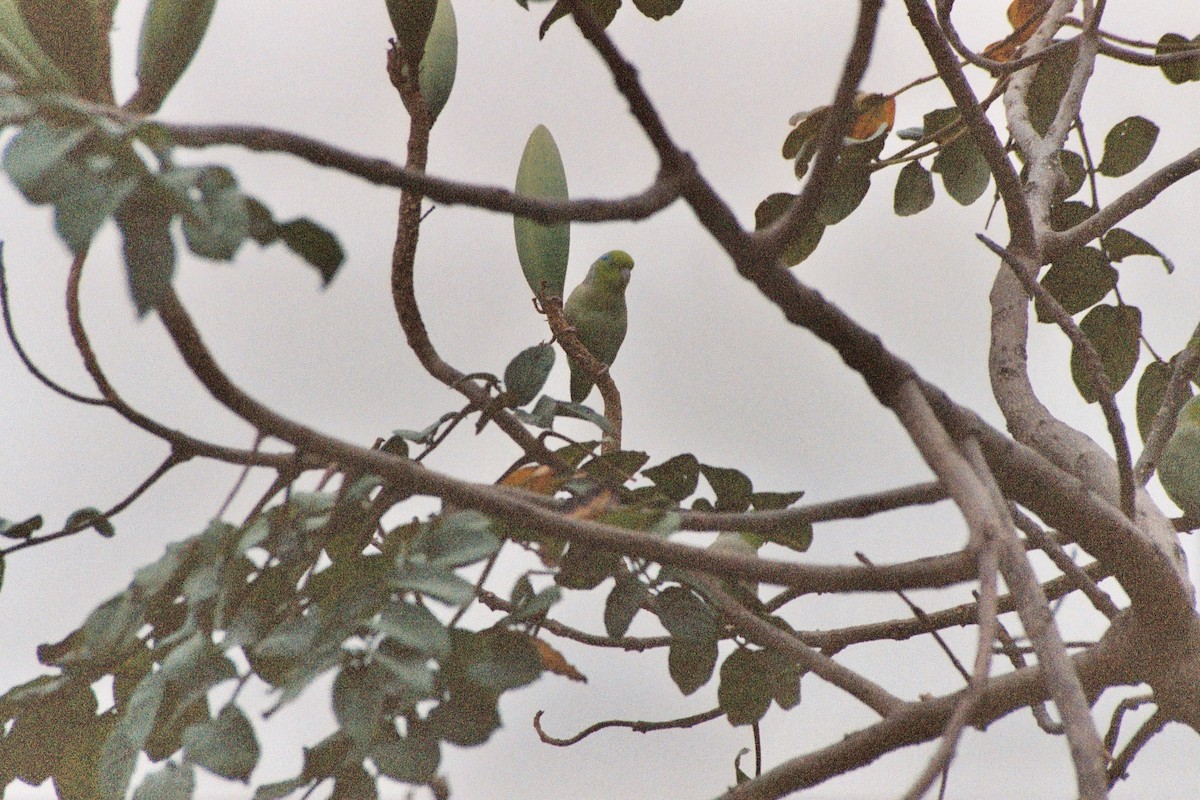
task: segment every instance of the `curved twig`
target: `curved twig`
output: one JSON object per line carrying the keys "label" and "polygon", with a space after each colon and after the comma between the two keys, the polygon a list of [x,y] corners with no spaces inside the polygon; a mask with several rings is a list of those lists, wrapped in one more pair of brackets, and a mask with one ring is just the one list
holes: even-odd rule
{"label": "curved twig", "polygon": [[[127,508],[169,471],[175,467],[189,460],[192,454],[173,449],[164,461],[144,480],[124,498],[99,515],[107,520],[117,515]],[[94,518],[46,535],[27,539],[5,548],[0,549],[0,557],[4,557],[21,550],[71,536],[90,529],[95,526]]]}
{"label": "curved twig", "polygon": [[663,721],[619,720],[608,720],[591,725],[571,737],[563,738],[552,737],[541,728],[541,718],[545,712],[541,710],[537,711],[533,719],[533,726],[541,742],[558,747],[570,746],[601,730],[617,727],[626,728],[639,733],[645,733],[663,730],[686,729],[724,716],[724,712],[719,707],[687,717]]}
{"label": "curved twig", "polygon": [[12,318],[8,291],[6,267],[3,258],[3,242],[0,242],[0,311],[3,317],[3,322],[7,336],[17,356],[30,374],[49,389],[68,399],[82,404],[106,406],[110,404],[106,399],[84,396],[66,388],[46,375],[30,358],[18,338]]}
{"label": "curved twig", "polygon": [[75,257],[70,268],[66,290],[66,304],[69,327],[73,342],[82,359],[85,368],[107,405],[135,426],[166,442],[175,450],[231,463],[285,469],[296,466],[296,458],[288,454],[275,454],[242,450],[215,444],[193,437],[164,425],[138,411],[128,404],[110,383],[97,358],[82,320],[80,289],[86,252]]}

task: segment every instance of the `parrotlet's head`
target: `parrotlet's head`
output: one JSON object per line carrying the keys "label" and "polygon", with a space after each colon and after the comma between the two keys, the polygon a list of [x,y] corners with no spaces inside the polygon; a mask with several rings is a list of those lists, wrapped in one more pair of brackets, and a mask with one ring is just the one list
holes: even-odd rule
{"label": "parrotlet's head", "polygon": [[592,265],[586,280],[594,281],[597,287],[609,290],[615,289],[622,292],[629,282],[634,264],[634,260],[627,252],[620,250],[614,250],[606,253],[598,258]]}

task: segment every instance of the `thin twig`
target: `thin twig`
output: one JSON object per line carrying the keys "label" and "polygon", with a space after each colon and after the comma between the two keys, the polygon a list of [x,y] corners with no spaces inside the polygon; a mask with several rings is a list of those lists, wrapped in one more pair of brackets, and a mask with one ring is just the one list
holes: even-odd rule
{"label": "thin twig", "polygon": [[[939,647],[966,682],[970,681],[971,675],[935,628],[930,628],[929,633]],[[925,611],[910,600],[905,592],[897,590],[896,594],[909,608],[915,618],[928,626],[929,618]],[[865,565],[869,567],[874,565],[866,555],[856,551],[855,557]]]}
{"label": "thin twig", "polygon": [[7,336],[17,356],[30,374],[49,389],[72,401],[89,405],[110,405],[105,399],[85,396],[66,388],[46,375],[30,358],[18,338],[12,318],[8,290],[6,269],[3,258],[3,242],[0,242],[0,307]]}
{"label": "thin twig", "polygon": [[906,706],[905,702],[874,682],[842,665],[801,641],[793,635],[753,613],[722,588],[719,582],[707,576],[693,575],[691,581],[747,639],[761,646],[774,649],[795,659],[803,669],[841,689],[884,717],[890,716]]}
{"label": "thin twig", "polygon": [[1133,760],[1143,747],[1166,726],[1171,719],[1162,709],[1158,709],[1135,733],[1131,739],[1121,751],[1114,756],[1108,770],[1109,784],[1110,788],[1126,777],[1128,769]]}
{"label": "thin twig", "polygon": [[571,737],[561,738],[550,736],[541,728],[541,718],[545,712],[540,710],[534,715],[533,726],[541,742],[558,747],[570,746],[601,730],[615,727],[626,728],[639,733],[645,733],[666,730],[687,729],[724,716],[724,712],[719,707],[697,714],[672,720],[660,721],[626,720],[608,720],[591,725]]}
{"label": "thin twig", "polygon": [[[124,498],[98,515],[105,520],[109,520],[127,508],[168,472],[175,467],[189,460],[193,454],[173,450],[155,470]],[[96,522],[95,518],[88,519],[47,535],[29,538],[0,550],[0,556],[7,556],[18,551],[74,535],[93,528]]]}
{"label": "thin twig", "polygon": [[1013,505],[1009,506],[1015,524],[1026,536],[1036,544],[1067,577],[1073,580],[1094,607],[1109,619],[1115,618],[1121,612],[1114,602],[1066,552],[1062,547],[1043,531],[1040,525]]}

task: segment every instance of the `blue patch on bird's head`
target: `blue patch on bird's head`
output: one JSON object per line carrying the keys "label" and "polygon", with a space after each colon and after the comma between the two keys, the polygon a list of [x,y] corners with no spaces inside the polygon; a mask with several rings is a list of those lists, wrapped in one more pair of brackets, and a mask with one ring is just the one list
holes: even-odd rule
{"label": "blue patch on bird's head", "polygon": [[601,256],[599,260],[607,262],[619,269],[624,270],[632,270],[634,263],[633,258],[626,252],[622,250],[614,250],[608,252]]}
{"label": "blue patch on bird's head", "polygon": [[622,289],[628,285],[635,260],[626,252],[621,250],[612,250],[599,257],[593,264],[589,274],[595,276],[598,281],[611,285],[616,284]]}

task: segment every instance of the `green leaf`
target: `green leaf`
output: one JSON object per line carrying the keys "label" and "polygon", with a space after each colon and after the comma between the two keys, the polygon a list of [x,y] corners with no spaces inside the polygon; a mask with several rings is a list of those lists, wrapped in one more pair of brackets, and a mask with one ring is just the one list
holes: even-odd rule
{"label": "green leaf", "polygon": [[730,654],[721,665],[718,698],[719,705],[731,725],[746,725],[758,722],[768,710],[772,697],[772,689],[760,655],[761,651],[751,651],[740,647]]}
{"label": "green leaf", "polygon": [[299,218],[278,225],[278,235],[289,248],[317,270],[326,286],[332,281],[345,258],[344,252],[335,235],[311,219]]}
{"label": "green leaf", "polygon": [[[1132,374],[1140,351],[1141,313],[1136,307],[1125,305],[1120,306],[1100,305],[1092,309],[1079,325],[1098,353],[1114,393],[1120,390]],[[1096,402],[1097,397],[1085,370],[1080,354],[1073,347],[1070,361],[1072,377],[1080,393],[1087,402]]]}
{"label": "green leaf", "polygon": [[1078,52],[1078,44],[1072,44],[1054,52],[1038,64],[1034,78],[1031,82],[1026,98],[1031,123],[1038,134],[1044,134],[1052,123],[1066,91]]}
{"label": "green leaf", "polygon": [[749,509],[753,492],[752,482],[745,474],[736,469],[715,467],[710,465],[700,464],[700,470],[716,495],[715,510],[722,512],[740,512]]}
{"label": "green leaf", "polygon": [[1179,52],[1185,50],[1191,50],[1197,53],[1194,57],[1161,65],[1160,69],[1171,83],[1178,84],[1194,81],[1200,81],[1200,35],[1190,40],[1177,33],[1168,33],[1159,38],[1155,51],[1155,55],[1160,56]]}
{"label": "green leaf", "polygon": [[470,582],[443,568],[408,561],[389,576],[388,583],[391,589],[415,591],[453,606],[459,606],[471,600],[474,596],[474,586]]}
{"label": "green leaf", "polygon": [[468,510],[453,513],[442,517],[420,537],[414,548],[426,556],[430,565],[440,568],[455,568],[471,564],[491,556],[500,548],[500,540],[491,530],[492,520],[478,511]]}
{"label": "green leaf", "polygon": [[660,592],[654,600],[653,610],[672,637],[699,642],[718,639],[718,627],[712,610],[693,591],[682,586],[670,586]]}
{"label": "green leaf", "polygon": [[364,770],[361,764],[349,764],[339,769],[335,776],[334,788],[329,800],[375,800],[378,796],[378,791],[375,779]]}
{"label": "green leaf", "polygon": [[110,77],[111,50],[108,39],[115,3],[93,0],[82,2],[64,2],[60,0],[17,0],[17,4],[29,30],[43,51],[79,88],[79,95],[94,102],[111,105],[113,101]]}
{"label": "green leaf", "polygon": [[440,749],[438,740],[426,735],[410,735],[402,738],[398,737],[378,743],[370,752],[370,756],[382,774],[398,781],[417,784],[428,782],[435,775],[440,759]]}
{"label": "green leaf", "polygon": [[29,538],[44,525],[44,521],[42,515],[36,515],[19,522],[13,522],[8,520],[0,519],[0,535],[7,538],[23,540]]}
{"label": "green leaf", "polygon": [[816,213],[817,222],[825,226],[832,226],[848,217],[862,202],[870,187],[871,170],[868,166],[843,161],[835,170],[829,182]]}
{"label": "green leaf", "polygon": [[364,665],[349,665],[339,671],[332,688],[332,705],[335,717],[344,732],[360,747],[369,747],[373,742],[382,722],[385,700],[384,690],[388,680],[387,674],[379,664]]}
{"label": "green leaf", "polygon": [[669,646],[668,659],[668,668],[670,676],[684,696],[691,694],[708,682],[713,673],[719,653],[716,639],[700,641],[672,638]]}
{"label": "green leaf", "polygon": [[1062,201],[1076,194],[1082,187],[1086,179],[1087,173],[1086,166],[1081,155],[1072,151],[1063,150],[1059,152],[1059,158],[1067,184],[1056,191],[1055,196],[1056,200]]}
{"label": "green leaf", "polygon": [[623,483],[631,479],[649,459],[648,454],[642,451],[622,450],[596,456],[585,463],[581,468],[586,474],[594,476],[602,480],[614,480]]}
{"label": "green leaf", "polygon": [[787,508],[804,496],[805,491],[792,491],[790,492],[754,492],[751,496],[751,504],[755,510],[775,510]]}
{"label": "green leaf", "polygon": [[382,634],[400,644],[436,658],[441,658],[448,654],[450,649],[450,635],[444,625],[426,608],[415,604],[401,601],[393,603],[385,607],[374,627]]}
{"label": "green leaf", "polygon": [[253,728],[249,721],[237,705],[231,702],[223,708],[217,717],[209,722],[191,725],[184,732],[182,741],[189,760],[222,777],[248,782],[249,776],[259,760],[260,749]]}
{"label": "green leaf", "polygon": [[620,564],[620,556],[614,552],[597,548],[578,542],[572,542],[562,557],[559,570],[554,579],[561,586],[572,589],[587,590],[593,589],[615,572]]}
{"label": "green leaf", "polygon": [[610,638],[623,638],[632,621],[648,597],[648,592],[641,582],[626,573],[618,576],[606,600],[603,618],[606,632]]}
{"label": "green leaf", "polygon": [[195,785],[194,770],[190,763],[181,765],[168,761],[161,769],[148,774],[135,791],[132,800],[191,800]]}
{"label": "green leaf", "polygon": [[52,202],[73,189],[78,179],[80,169],[69,158],[88,135],[85,128],[69,128],[49,125],[38,118],[29,122],[6,146],[3,158],[3,167],[14,184],[32,204],[41,204]]}
{"label": "green leaf", "polygon": [[804,673],[800,666],[788,657],[774,650],[763,650],[758,652],[760,667],[766,674],[766,679],[769,683],[772,697],[780,708],[787,710],[799,704],[801,697],[801,679]]}
{"label": "green leaf", "polygon": [[[795,266],[803,261],[814,252],[822,237],[825,226],[815,215],[802,228],[798,235],[791,240],[780,255],[781,260],[789,266]],[[769,226],[789,208],[797,195],[786,193],[773,193],[763,200],[756,209],[755,214],[756,230],[761,230]]]}
{"label": "green leaf", "polygon": [[65,528],[82,530],[89,527],[94,528],[102,537],[109,538],[115,537],[115,530],[111,522],[99,509],[88,507],[74,512],[68,517],[65,523]]}
{"label": "green leaf", "polygon": [[485,742],[502,724],[498,711],[496,694],[475,687],[463,678],[451,684],[451,697],[437,706],[430,712],[427,722],[432,732],[446,742],[465,747],[476,746]]}
{"label": "green leaf", "polygon": [[216,260],[231,260],[244,239],[248,238],[250,226],[250,214],[245,198],[238,190],[236,179],[228,169],[221,167],[209,167],[198,175],[195,185],[199,195],[198,201],[191,203],[188,212],[182,215],[182,230],[190,250],[200,256]]}
{"label": "green leaf", "polygon": [[910,161],[900,170],[895,188],[893,203],[894,213],[899,217],[914,215],[930,207],[935,198],[932,176],[918,161]]}
{"label": "green leaf", "polygon": [[1136,413],[1139,433],[1144,442],[1148,435],[1153,422],[1162,405],[1173,369],[1171,365],[1156,360],[1148,363],[1138,384],[1136,396]]}
{"label": "green leaf", "polygon": [[175,266],[175,252],[169,228],[173,213],[162,190],[155,189],[152,184],[142,180],[126,199],[115,216],[123,241],[123,250],[131,296],[139,316],[144,317],[147,312],[156,307],[169,290]]}
{"label": "green leaf", "polygon": [[1052,206],[1050,210],[1050,217],[1051,227],[1056,231],[1061,231],[1069,229],[1085,221],[1095,214],[1095,209],[1088,205],[1077,201],[1066,201]]}
{"label": "green leaf", "polygon": [[560,417],[567,417],[579,419],[593,424],[606,433],[611,430],[607,419],[582,403],[573,403],[562,401],[543,395],[534,406],[533,410],[528,412],[518,409],[513,409],[513,414],[524,423],[547,429],[552,428],[555,418]]}
{"label": "green leaf", "polygon": [[1118,177],[1127,174],[1135,169],[1145,161],[1155,144],[1159,131],[1157,124],[1140,116],[1131,116],[1116,124],[1106,136],[1103,156],[1097,168],[1100,173],[1109,177]]}
{"label": "green leaf", "polygon": [[[586,0],[587,6],[603,27],[607,27],[613,20],[617,11],[622,4],[622,0]],[[570,14],[570,6],[563,0],[558,0],[542,23],[539,28],[539,39],[545,36],[550,26],[556,21]]]}
{"label": "green leaf", "polygon": [[659,20],[674,13],[680,9],[684,0],[633,0],[635,6],[642,14],[655,20]]}
{"label": "green leaf", "polygon": [[298,777],[261,785],[257,788],[253,796],[253,800],[281,800],[298,789],[311,783],[308,779]]}
{"label": "green leaf", "polygon": [[407,62],[418,65],[425,53],[425,47],[436,15],[438,0],[386,0],[386,6],[397,40],[397,46]]}
{"label": "green leaf", "polygon": [[681,502],[695,492],[698,482],[700,465],[695,456],[690,453],[685,453],[673,457],[662,463],[642,470],[642,474],[653,482],[663,494],[676,503]]}
{"label": "green leaf", "polygon": [[139,178],[116,167],[114,160],[103,154],[84,159],[80,169],[79,180],[55,199],[55,229],[74,254],[79,255],[87,250],[96,232],[105,221],[114,214],[137,185]]}
{"label": "green leaf", "polygon": [[142,25],[139,39],[137,69],[138,86],[135,96],[129,104],[132,109],[145,113],[157,111],[168,94],[174,87],[193,59],[208,28],[215,5],[215,0],[150,0]]}
{"label": "green leaf", "polygon": [[[518,258],[527,282],[535,295],[563,296],[570,242],[570,223],[559,223],[547,226],[519,216],[514,216],[514,233]],[[568,199],[568,189],[565,171],[558,147],[552,135],[544,125],[538,125],[531,133],[524,150],[517,173],[515,188],[519,195],[561,201]]]}
{"label": "green leaf", "polygon": [[436,120],[447,103],[455,81],[458,48],[456,19],[451,0],[437,0],[435,13],[424,46],[423,56],[419,66],[419,89],[429,109],[432,118]]}
{"label": "green leaf", "polygon": [[96,786],[99,797],[105,800],[119,800],[124,796],[135,767],[138,756],[154,728],[156,719],[164,696],[165,681],[160,673],[149,673],[138,683],[115,727],[103,747],[97,766]]}
{"label": "green leaf", "polygon": [[933,161],[932,170],[941,174],[944,188],[950,196],[963,206],[973,204],[985,191],[991,179],[990,169],[975,143],[966,131],[941,148]]}
{"label": "green leaf", "polygon": [[65,72],[59,68],[40,45],[24,19],[20,6],[12,0],[0,1],[0,71],[12,74],[20,83],[29,88],[77,94],[79,89]]}
{"label": "green leaf", "polygon": [[1134,255],[1147,255],[1160,259],[1169,275],[1174,272],[1174,263],[1146,240],[1122,228],[1112,228],[1103,235],[1102,240],[1104,247],[1110,258],[1114,261],[1120,262],[1126,257]]}
{"label": "green leaf", "polygon": [[511,404],[515,406],[523,406],[533,401],[546,383],[555,362],[555,349],[549,344],[544,343],[523,350],[509,362],[504,371],[504,384]]}
{"label": "green leaf", "polygon": [[[1089,308],[1099,302],[1116,287],[1118,274],[1105,257],[1102,251],[1094,247],[1078,247],[1056,259],[1041,280],[1043,287],[1058,300],[1068,314],[1074,314]],[[1052,322],[1049,313],[1041,304],[1037,304],[1037,317],[1040,322]]]}
{"label": "green leaf", "polygon": [[493,629],[463,637],[458,631],[454,632],[454,659],[462,659],[461,667],[466,677],[474,684],[498,693],[525,686],[539,678],[543,670],[541,657],[531,636],[502,628]]}

